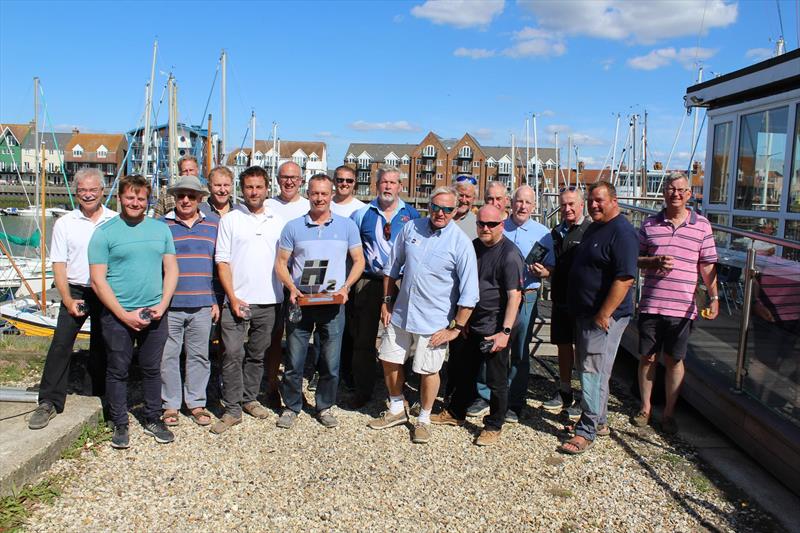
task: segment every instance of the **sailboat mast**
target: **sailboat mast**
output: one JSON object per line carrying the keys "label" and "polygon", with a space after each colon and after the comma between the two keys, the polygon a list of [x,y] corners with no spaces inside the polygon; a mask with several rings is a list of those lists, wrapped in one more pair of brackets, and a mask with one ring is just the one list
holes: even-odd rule
{"label": "sailboat mast", "polygon": [[273,150],[272,167],[271,194],[274,195],[276,190],[277,190],[276,181],[277,166],[279,157],[277,143],[277,129],[278,127],[277,122],[273,122],[273,129],[272,133],[273,143],[272,152]]}
{"label": "sailboat mast", "polygon": [[614,142],[613,146],[612,159],[610,169],[609,182],[615,183],[614,176],[614,170],[616,167],[616,155],[618,143],[618,136],[620,120],[620,115],[621,114],[617,113],[615,128]]}
{"label": "sailboat mast", "polygon": [[[227,154],[226,148],[227,144],[227,111],[226,107],[227,103],[227,53],[222,49],[221,58],[221,127],[221,144],[219,160],[221,165],[225,165]],[[235,196],[235,186],[236,180],[234,180],[234,198]]]}
{"label": "sailboat mast", "polygon": [[631,118],[632,132],[632,165],[629,171],[628,176],[630,181],[631,171],[633,174],[633,196],[638,197],[637,164],[636,141],[636,124],[638,117],[635,113]]}
{"label": "sailboat mast", "polygon": [[[39,103],[38,99],[39,95],[39,78],[34,76],[34,146],[37,147],[39,146],[39,130],[38,117]],[[38,164],[39,160],[37,156],[34,159],[34,171],[38,177],[39,171]]]}
{"label": "sailboat mast", "polygon": [[534,152],[534,187],[538,206],[541,213],[541,204],[539,195],[540,191],[539,182],[540,162],[538,154],[538,144],[537,127],[536,116],[535,112],[532,116],[533,128]]}
{"label": "sailboat mast", "polygon": [[[693,154],[694,150],[698,126],[699,108],[691,108],[694,115],[693,120],[692,136],[691,137],[689,149],[689,154]],[[701,66],[698,71],[697,84],[702,82],[703,69]],[[689,161],[689,168],[691,168],[693,161]]]}
{"label": "sailboat mast", "polygon": [[168,80],[168,93],[169,121],[168,126],[169,130],[168,149],[169,183],[172,184],[177,174],[176,148],[177,134],[177,125],[175,121],[176,116],[175,109],[176,102],[175,101],[176,95],[174,78],[171,73]]}
{"label": "sailboat mast", "polygon": [[45,143],[42,139],[41,148],[41,175],[40,179],[41,183],[40,187],[41,193],[41,229],[42,241],[40,245],[41,265],[41,285],[42,289],[41,310],[44,316],[46,314],[46,307],[47,303],[46,292],[46,248],[45,244],[46,236],[46,213],[45,209],[46,205],[45,192],[46,177],[45,158]]}
{"label": "sailboat mast", "polygon": [[144,124],[144,128],[142,140],[142,165],[141,174],[146,177],[149,170],[149,154],[151,127],[152,105],[152,100],[156,60],[157,55],[158,41],[155,39],[153,47],[153,54],[151,66],[151,73],[150,80],[146,87],[145,117]]}
{"label": "sailboat mast", "polygon": [[210,172],[214,165],[213,162],[213,156],[212,133],[212,116],[209,112],[208,117],[207,135],[205,149],[206,147],[205,165],[206,167],[205,176],[208,181]]}
{"label": "sailboat mast", "polygon": [[642,158],[643,162],[642,179],[642,186],[643,196],[647,196],[648,190],[648,181],[647,148],[647,122],[648,114],[645,109],[644,115],[644,119],[642,139]]}
{"label": "sailboat mast", "polygon": [[571,186],[572,182],[571,173],[571,168],[572,146],[572,136],[568,136],[568,149],[567,172],[567,176],[566,185],[567,187]]}
{"label": "sailboat mast", "polygon": [[515,184],[515,168],[516,164],[515,157],[515,138],[513,133],[511,136],[511,187],[513,191]]}
{"label": "sailboat mast", "polygon": [[253,109],[251,112],[251,143],[250,166],[254,165],[256,148],[256,117],[255,112]]}
{"label": "sailboat mast", "polygon": [[530,129],[529,120],[526,116],[525,125],[526,142],[525,165],[525,183],[530,185]]}

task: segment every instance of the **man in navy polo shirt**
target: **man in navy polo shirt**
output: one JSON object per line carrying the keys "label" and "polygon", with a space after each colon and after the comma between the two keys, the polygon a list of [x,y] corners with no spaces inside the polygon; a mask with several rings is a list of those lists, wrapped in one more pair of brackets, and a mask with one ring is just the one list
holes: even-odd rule
{"label": "man in navy polo shirt", "polygon": [[[330,209],[333,192],[333,181],[326,174],[318,174],[309,178],[308,191],[311,207],[306,215],[288,222],[281,233],[275,273],[289,292],[289,304],[296,304],[304,292],[332,292],[341,296],[346,304],[350,287],[359,279],[364,268],[364,259],[361,242],[356,225],[352,220],[333,214]],[[329,429],[339,424],[330,409],[336,402],[339,374],[340,351],[345,318],[343,304],[324,304],[303,307],[300,322],[287,321],[287,352],[284,362],[284,372],[281,390],[285,407],[276,426],[290,430],[303,406],[302,384],[303,372],[310,339],[315,328],[319,331],[319,381],[315,392],[316,414],[320,423]],[[319,287],[302,287],[303,272],[307,262],[328,263]],[[348,256],[352,264],[349,275],[346,271]]]}
{"label": "man in navy polo shirt", "polygon": [[[211,415],[206,409],[206,390],[210,373],[209,348],[208,340],[212,325],[220,316],[213,285],[214,255],[220,217],[213,213],[205,214],[198,207],[208,191],[196,176],[183,176],[168,191],[175,199],[175,209],[165,215],[164,219],[172,234],[179,268],[178,283],[169,308],[168,323],[168,336],[162,356],[161,365],[163,420],[167,426],[177,425],[179,411],[184,400],[193,419],[198,425],[205,426],[211,424]],[[180,358],[183,347],[186,351],[185,383],[182,384]]]}
{"label": "man in navy polo shirt", "polygon": [[342,358],[344,379],[348,379],[347,371],[351,369],[353,382],[356,392],[352,407],[357,408],[363,407],[371,398],[375,384],[377,354],[375,346],[383,294],[383,271],[397,236],[408,221],[419,218],[419,213],[400,199],[400,171],[394,167],[382,167],[377,174],[377,195],[375,199],[351,215],[359,230],[366,262],[363,275],[353,288],[351,312],[347,321],[348,328],[353,339],[352,364],[346,367],[347,354]]}
{"label": "man in navy polo shirt", "polygon": [[580,374],[583,396],[581,404],[582,414],[575,429],[575,436],[559,447],[559,451],[572,455],[581,454],[591,447],[596,437],[608,434],[607,419],[607,404],[609,392],[609,381],[620,340],[633,312],[632,286],[637,272],[638,248],[638,233],[620,212],[615,188],[610,182],[600,181],[589,186],[588,210],[593,222],[585,232],[581,243],[578,247],[569,275],[568,298],[571,313],[576,319],[576,363]]}

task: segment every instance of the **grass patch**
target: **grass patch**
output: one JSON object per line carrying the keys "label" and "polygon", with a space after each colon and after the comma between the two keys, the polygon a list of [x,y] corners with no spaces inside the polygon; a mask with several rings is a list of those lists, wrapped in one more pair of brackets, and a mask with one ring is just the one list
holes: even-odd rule
{"label": "grass patch", "polygon": [[26,485],[18,492],[0,499],[0,531],[5,532],[18,531],[30,514],[33,507],[40,503],[49,504],[61,494],[60,480],[54,476],[33,485]]}
{"label": "grass patch", "polygon": [[712,483],[708,478],[701,474],[696,474],[690,477],[690,482],[695,489],[696,490],[701,493],[706,493],[712,490]]}
{"label": "grass patch", "polygon": [[91,425],[84,425],[79,436],[72,445],[62,452],[61,457],[64,459],[75,459],[81,456],[84,451],[89,451],[96,455],[98,445],[111,439],[112,433],[105,423],[102,414],[97,422]]}
{"label": "grass patch", "polygon": [[661,455],[661,459],[666,463],[674,467],[684,464],[684,460],[681,456],[668,452]]}

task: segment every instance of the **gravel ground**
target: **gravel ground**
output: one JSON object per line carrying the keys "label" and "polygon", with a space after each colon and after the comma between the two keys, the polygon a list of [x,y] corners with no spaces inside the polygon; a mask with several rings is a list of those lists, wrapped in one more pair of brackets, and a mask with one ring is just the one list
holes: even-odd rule
{"label": "gravel ground", "polygon": [[[635,429],[627,420],[637,403],[617,386],[610,401],[612,436],[602,439],[582,457],[565,457],[554,450],[563,438],[561,419],[538,408],[538,401],[531,399],[519,425],[506,426],[499,446],[482,449],[471,444],[480,427],[435,427],[430,445],[412,445],[406,426],[375,432],[365,424],[383,408],[377,399],[360,411],[336,410],[341,426],[328,431],[305,412],[291,431],[275,428],[276,413],[266,420],[248,418],[222,436],[213,436],[184,417],[176,429],[176,442],[159,446],[132,420],[130,450],[118,451],[103,443],[96,454],[86,453],[81,459],[56,463],[49,473],[67,477],[63,493],[53,504],[37,506],[26,526],[29,531],[318,531],[450,530],[457,531],[782,531],[776,522],[698,461],[693,451],[677,439],[665,440],[651,428]],[[553,393],[553,382],[542,377],[532,379],[531,398],[545,399]]]}

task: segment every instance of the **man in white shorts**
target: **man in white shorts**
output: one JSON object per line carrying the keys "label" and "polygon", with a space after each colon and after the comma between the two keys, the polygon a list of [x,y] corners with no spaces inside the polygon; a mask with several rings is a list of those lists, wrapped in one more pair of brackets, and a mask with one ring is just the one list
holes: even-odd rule
{"label": "man in white shorts", "polygon": [[[409,221],[398,236],[384,270],[384,296],[381,308],[381,321],[385,328],[379,352],[389,396],[389,409],[368,424],[371,429],[385,429],[408,422],[403,395],[404,374],[403,365],[408,358],[413,357],[413,371],[420,375],[420,413],[412,433],[413,443],[427,443],[430,438],[430,415],[440,384],[439,373],[445,358],[447,344],[460,334],[479,298],[477,263],[474,249],[468,236],[451,222],[457,205],[457,193],[451,186],[434,189],[429,202],[430,217]],[[398,292],[397,281],[402,275],[402,281]]]}

